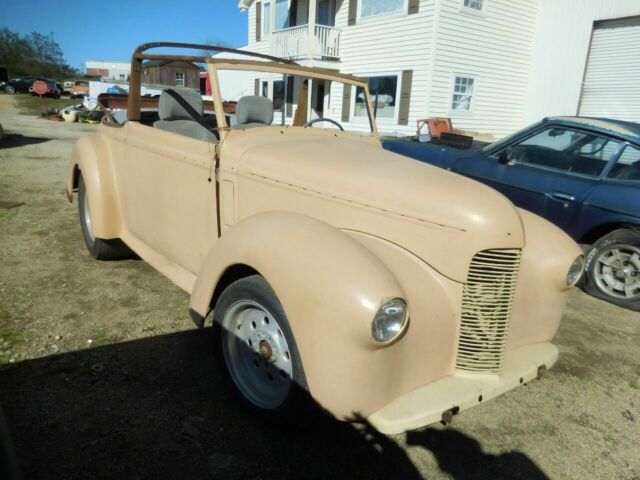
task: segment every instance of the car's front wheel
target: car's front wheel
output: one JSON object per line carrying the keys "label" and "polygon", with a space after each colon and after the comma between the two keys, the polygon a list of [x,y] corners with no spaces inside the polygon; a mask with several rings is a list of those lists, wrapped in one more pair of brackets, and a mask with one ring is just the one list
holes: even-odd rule
{"label": "car's front wheel", "polygon": [[234,282],[225,289],[216,303],[214,311],[214,336],[218,358],[224,362],[226,375],[235,391],[249,408],[270,419],[283,420],[293,418],[307,402],[307,386],[300,356],[285,313],[274,292],[264,278],[258,275],[253,275]]}
{"label": "car's front wheel", "polygon": [[80,222],[82,234],[86,245],[92,257],[101,260],[114,260],[132,257],[132,253],[124,243],[118,239],[112,239],[108,240],[97,238],[94,234],[92,228],[92,217],[85,183],[81,174],[78,183],[78,198]]}
{"label": "car's front wheel", "polygon": [[622,307],[640,311],[640,232],[623,228],[614,231],[599,239],[588,252],[584,284],[584,288],[588,293]]}
{"label": "car's front wheel", "polygon": [[14,89],[16,88],[11,85],[6,85],[4,88],[5,93],[12,95],[15,94],[16,90]]}

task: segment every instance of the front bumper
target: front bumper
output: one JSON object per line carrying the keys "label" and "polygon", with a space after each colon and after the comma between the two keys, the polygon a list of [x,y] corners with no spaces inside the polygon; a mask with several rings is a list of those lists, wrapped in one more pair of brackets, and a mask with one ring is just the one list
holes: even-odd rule
{"label": "front bumper", "polygon": [[460,412],[512,389],[537,377],[540,366],[551,367],[558,359],[558,348],[548,342],[526,345],[505,354],[503,370],[500,375],[490,375],[457,373],[416,389],[396,399],[368,417],[368,421],[379,431],[386,434],[395,434],[425,426],[440,421],[446,411]]}

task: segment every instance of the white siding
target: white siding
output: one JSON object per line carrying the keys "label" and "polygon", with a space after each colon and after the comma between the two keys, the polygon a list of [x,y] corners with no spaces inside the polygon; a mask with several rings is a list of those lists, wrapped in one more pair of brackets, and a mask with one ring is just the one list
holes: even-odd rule
{"label": "white siding", "polygon": [[532,123],[545,116],[560,115],[575,115],[577,111],[593,23],[595,21],[640,15],[640,0],[581,0],[578,9],[575,0],[540,0],[540,8],[536,38],[536,48],[533,56],[527,106],[525,116],[525,123]]}
{"label": "white siding", "polygon": [[580,104],[580,115],[606,117],[630,121],[640,121],[640,18],[631,25],[598,28],[594,31]]}
{"label": "white siding", "polygon": [[[534,47],[535,24],[537,12],[537,0],[484,0],[485,8],[481,15],[462,12],[460,0],[437,0],[439,4],[437,9],[435,52],[429,107],[429,116],[451,117],[454,128],[492,134],[498,138],[511,133],[522,126],[525,107],[531,57]],[[474,92],[469,113],[451,111],[452,88],[455,75],[474,77]]]}
{"label": "white siding", "polygon": [[[381,133],[397,133],[414,134],[416,129],[416,120],[425,117],[427,112],[427,83],[431,52],[430,48],[433,22],[434,0],[421,0],[417,14],[383,15],[376,19],[358,21],[356,25],[348,26],[348,14],[349,0],[339,1],[335,27],[341,27],[340,63],[339,67],[341,72],[357,75],[374,76],[386,74],[397,74],[399,87],[403,70],[413,70],[413,76],[408,125],[398,125],[397,120],[378,119],[378,127]],[[333,118],[341,121],[342,87],[331,91]],[[351,108],[352,120],[344,127],[350,130],[368,130],[367,119],[353,119],[353,108]],[[399,95],[396,104],[396,118],[399,105]],[[352,92],[352,102],[356,93]]]}

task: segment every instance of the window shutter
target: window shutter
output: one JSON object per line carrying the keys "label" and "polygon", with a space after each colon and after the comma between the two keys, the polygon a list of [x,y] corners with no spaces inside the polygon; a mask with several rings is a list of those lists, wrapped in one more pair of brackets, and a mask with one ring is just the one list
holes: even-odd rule
{"label": "window shutter", "polygon": [[419,9],[419,0],[408,0],[408,14],[413,14],[418,13]]}
{"label": "window shutter", "polygon": [[412,70],[405,70],[402,74],[399,109],[398,124],[401,125],[408,125],[409,117],[409,112],[411,92],[412,78]]}
{"label": "window shutter", "polygon": [[357,14],[357,6],[358,0],[349,0],[348,21],[348,25],[351,26],[356,24]]}
{"label": "window shutter", "polygon": [[263,3],[260,2],[256,3],[256,23],[255,27],[256,33],[256,42],[257,42],[261,41],[261,37],[262,17],[262,4]]}
{"label": "window shutter", "polygon": [[260,81],[259,79],[255,79],[254,82],[254,94],[255,96],[259,96],[260,94]]}
{"label": "window shutter", "polygon": [[341,118],[342,122],[349,122],[350,116],[350,102],[352,86],[344,84],[343,87],[343,95],[342,114]]}

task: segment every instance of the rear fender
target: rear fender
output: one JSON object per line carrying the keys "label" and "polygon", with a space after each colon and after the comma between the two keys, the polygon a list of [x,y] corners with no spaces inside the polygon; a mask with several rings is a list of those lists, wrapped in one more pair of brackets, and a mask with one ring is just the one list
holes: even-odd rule
{"label": "rear fender", "polygon": [[66,182],[66,191],[69,202],[73,201],[73,192],[77,190],[80,175],[83,176],[90,205],[93,234],[97,237],[103,239],[119,238],[121,230],[121,218],[119,204],[115,186],[115,180],[111,158],[112,152],[104,138],[98,134],[80,138],[72,150]]}

